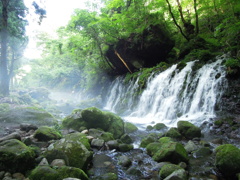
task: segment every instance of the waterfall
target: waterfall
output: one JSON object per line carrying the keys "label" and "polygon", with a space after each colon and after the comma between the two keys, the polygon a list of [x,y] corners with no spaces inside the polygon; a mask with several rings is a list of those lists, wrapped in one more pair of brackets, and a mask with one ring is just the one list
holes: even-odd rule
{"label": "waterfall", "polygon": [[137,99],[135,96],[138,86],[138,78],[135,82],[131,82],[127,86],[124,85],[122,77],[117,79],[113,82],[107,103],[106,108],[115,112],[120,108],[125,109],[125,116],[123,118],[140,126],[146,126],[153,122],[156,123],[161,122],[166,124],[169,126],[176,126],[177,120],[187,120],[197,124],[199,124],[206,120],[215,116],[215,105],[220,98],[227,84],[225,77],[225,68],[221,64],[225,57],[226,56],[217,57],[217,61],[203,66],[197,70],[193,70],[193,66],[197,65],[198,61],[188,62],[182,70],[178,70],[176,65],[174,65],[168,69],[158,74],[155,74],[148,82],[146,88]]}

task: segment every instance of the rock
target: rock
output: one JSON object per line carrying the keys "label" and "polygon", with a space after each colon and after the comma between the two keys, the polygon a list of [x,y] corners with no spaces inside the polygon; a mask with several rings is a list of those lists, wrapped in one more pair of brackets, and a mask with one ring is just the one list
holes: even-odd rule
{"label": "rock", "polygon": [[46,158],[43,158],[39,164],[39,166],[48,166],[49,164]]}
{"label": "rock", "polygon": [[188,140],[188,142],[184,147],[188,153],[190,153],[198,149],[198,147],[194,142],[190,140],[189,142]]}
{"label": "rock", "polygon": [[125,133],[132,133],[137,131],[138,129],[135,125],[129,122],[125,122],[124,125]]}
{"label": "rock", "polygon": [[209,156],[209,154],[210,156],[212,152],[209,147],[203,147],[199,149],[194,152],[193,151],[193,156],[196,158],[200,158]]}
{"label": "rock", "polygon": [[75,178],[79,178],[82,180],[88,180],[88,177],[81,169],[72,167],[65,166],[63,167],[59,167],[58,169],[54,169],[49,166],[38,166],[33,170],[32,170],[29,176],[29,179],[32,180],[58,180],[70,177]]}
{"label": "rock", "polygon": [[229,178],[233,178],[237,175],[236,174],[240,172],[240,150],[236,147],[233,145],[229,144],[225,144],[217,147],[215,150],[216,155],[215,160],[215,165],[219,170],[222,174]]}
{"label": "rock", "polygon": [[25,176],[23,174],[19,173],[15,173],[11,176],[15,179],[20,180],[25,180]]}
{"label": "rock", "polygon": [[14,139],[10,139],[12,140],[7,140],[3,142],[0,143],[0,169],[2,170],[6,170],[12,172],[25,172],[31,168],[34,164],[35,152],[34,154],[33,150],[28,147],[23,143],[21,141]]}
{"label": "rock", "polygon": [[201,137],[201,129],[197,127],[191,123],[187,121],[178,121],[177,126],[178,130],[186,139],[190,139],[197,138]]}
{"label": "rock", "polygon": [[5,172],[4,171],[0,171],[0,178],[1,180],[4,176]]}
{"label": "rock", "polygon": [[113,134],[108,132],[105,132],[101,130],[95,129],[89,129],[89,130],[88,134],[96,139],[101,139],[105,141],[105,142],[107,141],[114,140]]}
{"label": "rock", "polygon": [[155,140],[153,137],[149,136],[144,138],[143,138],[140,144],[140,147],[145,148],[146,148],[147,145],[154,142]]}
{"label": "rock", "polygon": [[114,149],[118,149],[119,145],[118,141],[116,140],[112,140],[110,141],[109,141],[106,143],[110,150]]}
{"label": "rock", "polygon": [[124,167],[128,167],[131,166],[132,162],[131,161],[128,157],[129,156],[124,155],[122,157],[121,155],[118,159],[118,164]]}
{"label": "rock", "polygon": [[149,124],[146,128],[147,131],[149,131],[153,130],[153,127],[150,125]]}
{"label": "rock", "polygon": [[118,180],[118,176],[114,173],[107,173],[105,174],[104,174],[97,178],[99,180]]}
{"label": "rock", "polygon": [[38,139],[38,141],[43,141],[56,140],[61,138],[61,134],[54,129],[46,126],[41,126],[43,127],[39,127],[36,131],[34,135],[34,138]]}
{"label": "rock", "polygon": [[119,151],[122,152],[127,152],[133,149],[134,148],[133,145],[129,144],[120,144],[119,147]]}
{"label": "rock", "polygon": [[136,167],[131,167],[127,170],[127,174],[135,176],[141,176],[142,174],[140,170]]}
{"label": "rock", "polygon": [[129,144],[133,143],[133,141],[131,137],[127,134],[125,134],[121,136],[120,140],[124,143]]}
{"label": "rock", "polygon": [[74,178],[65,178],[62,180],[80,180],[82,179]]}
{"label": "rock", "polygon": [[63,159],[67,166],[69,166],[69,160],[67,155],[60,149],[59,150],[53,149],[54,150],[47,151],[44,153],[44,157],[47,157],[45,158],[49,161],[47,162],[52,162],[56,159]]}
{"label": "rock", "polygon": [[163,179],[167,177],[173,173],[174,171],[179,170],[185,170],[183,169],[179,166],[174,164],[167,164],[165,165],[161,168],[161,169],[159,173],[160,178]]}
{"label": "rock", "polygon": [[74,110],[71,115],[64,118],[63,123],[63,127],[67,128],[71,128],[77,130],[78,130],[82,127],[86,127],[88,129],[95,128],[99,128],[106,132],[109,132],[113,134],[114,138],[119,138],[123,135],[124,131],[124,123],[122,119],[118,116],[110,112],[108,112],[102,111],[94,107],[90,107],[92,108],[87,108],[82,110],[80,109]]}
{"label": "rock", "polygon": [[[73,133],[67,135],[63,138],[50,145],[47,150],[46,154],[51,154],[51,152],[56,152],[56,150],[61,152],[64,154],[61,154],[67,157],[67,159],[60,157],[56,157],[55,155],[54,159],[64,159],[67,163],[68,161],[70,166],[79,168],[85,170],[92,157],[92,152],[90,151],[90,147],[89,140],[87,139],[85,134],[77,133]],[[47,155],[45,155],[46,157],[47,159]]]}
{"label": "rock", "polygon": [[187,180],[188,179],[187,176],[187,172],[183,169],[178,169],[180,170],[176,170],[164,179],[165,180]]}
{"label": "rock", "polygon": [[163,138],[162,140],[162,138],[158,141],[160,141],[160,148],[156,151],[158,152],[154,153],[153,158],[155,161],[160,162],[164,161],[168,161],[172,163],[178,163],[183,161],[184,162],[188,162],[188,154],[186,150],[184,148],[182,144],[175,142],[167,140],[169,139]]}
{"label": "rock", "polygon": [[160,149],[161,145],[159,142],[154,142],[152,143],[151,143],[146,146],[147,154],[151,156],[152,156]]}
{"label": "rock", "polygon": [[165,124],[161,123],[158,123],[154,125],[153,128],[153,129],[158,130],[162,130],[167,129],[167,126]]}
{"label": "rock", "polygon": [[2,142],[6,140],[15,139],[19,140],[20,141],[21,141],[21,137],[19,133],[15,132],[13,133],[8,135],[4,137],[0,138],[0,142]]}
{"label": "rock", "polygon": [[24,123],[20,124],[20,130],[22,131],[29,132],[31,130],[36,130],[39,128],[37,126],[32,124],[31,124]]}
{"label": "rock", "polygon": [[91,142],[91,146],[95,148],[100,149],[104,146],[104,140],[100,139],[93,139]]}
{"label": "rock", "polygon": [[176,139],[182,139],[182,135],[179,133],[177,128],[172,128],[174,127],[171,128],[167,131],[165,135],[166,137],[170,137]]}
{"label": "rock", "polygon": [[64,160],[65,159],[56,159],[51,162],[51,166],[55,166],[59,167],[66,166],[66,164]]}

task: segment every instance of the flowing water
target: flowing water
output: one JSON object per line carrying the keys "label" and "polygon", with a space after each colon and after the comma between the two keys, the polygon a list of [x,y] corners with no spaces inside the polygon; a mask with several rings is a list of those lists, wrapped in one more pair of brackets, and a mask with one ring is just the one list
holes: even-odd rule
{"label": "flowing water", "polygon": [[188,62],[186,66],[182,70],[178,70],[176,65],[174,65],[168,69],[158,74],[154,74],[149,78],[146,89],[142,93],[140,96],[135,96],[138,89],[138,79],[135,81],[131,81],[128,85],[124,84],[122,77],[118,77],[112,84],[106,104],[105,109],[115,112],[122,113],[125,120],[133,123],[143,128],[152,123],[157,123],[162,122],[169,126],[176,126],[176,123],[180,120],[187,120],[197,125],[201,124],[204,121],[206,121],[215,116],[215,107],[223,92],[227,85],[225,69],[221,64],[225,57],[226,56],[221,56],[214,62],[205,65],[197,70],[193,70],[194,65],[197,65],[198,61]]}

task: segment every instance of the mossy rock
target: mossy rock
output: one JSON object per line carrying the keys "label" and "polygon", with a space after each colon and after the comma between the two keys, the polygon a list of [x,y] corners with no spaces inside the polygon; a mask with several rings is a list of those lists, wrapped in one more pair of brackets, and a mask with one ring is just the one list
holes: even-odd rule
{"label": "mossy rock", "polygon": [[156,124],[152,127],[156,130],[162,130],[167,129],[167,126],[163,123],[158,123]]}
{"label": "mossy rock", "polygon": [[179,166],[174,164],[165,164],[161,169],[159,173],[160,178],[163,179],[170,175],[171,174],[175,171],[177,170],[184,169]]}
{"label": "mossy rock", "polygon": [[216,166],[222,174],[224,174],[226,177],[231,178],[235,177],[237,173],[240,173],[240,149],[239,149],[235,146],[231,144],[223,144],[225,145],[221,145],[215,149],[216,155],[215,160],[215,164]]}
{"label": "mossy rock", "polygon": [[119,144],[119,151],[122,152],[127,152],[133,149],[134,148],[133,145],[129,144]]}
{"label": "mossy rock", "polygon": [[184,148],[182,144],[176,142],[165,140],[162,142],[160,142],[160,147],[156,153],[154,153],[153,158],[155,161],[159,162],[168,161],[172,163],[188,162],[188,154],[186,150]]}
{"label": "mossy rock", "polygon": [[144,138],[143,138],[140,144],[140,147],[145,148],[146,148],[148,144],[155,142],[155,139],[153,137],[149,136]]}
{"label": "mossy rock", "polygon": [[170,137],[176,139],[182,139],[182,136],[179,132],[177,128],[172,128],[174,127],[170,128],[166,133],[165,136]]}
{"label": "mossy rock", "polygon": [[197,138],[201,137],[201,129],[198,127],[197,127],[191,123],[187,121],[179,121],[177,124],[178,131],[187,139],[190,139]]}
{"label": "mossy rock", "polygon": [[89,133],[88,134],[93,137],[97,139],[101,139],[105,141],[106,142],[112,140],[114,140],[113,134],[111,133],[96,129],[89,129]]}
{"label": "mossy rock", "polygon": [[158,141],[161,145],[165,145],[163,144],[171,142],[174,140],[170,137],[163,137],[159,139]]}
{"label": "mossy rock", "polygon": [[135,125],[129,122],[126,122],[124,123],[125,133],[132,133],[137,131],[138,129]]}
{"label": "mossy rock", "polygon": [[42,109],[35,107],[19,107],[17,108],[11,108],[7,111],[3,113],[1,111],[0,114],[0,123],[1,121],[4,122],[15,123],[15,125],[19,124],[19,125],[23,123],[34,124],[37,126],[44,126],[42,125],[52,126],[57,123],[57,120],[53,115],[46,111]]}
{"label": "mossy rock", "polygon": [[32,180],[58,180],[70,177],[73,178],[78,178],[82,180],[88,180],[88,176],[86,175],[84,171],[78,168],[63,166],[65,167],[59,167],[58,169],[54,169],[49,166],[38,166],[33,170],[32,170],[29,176],[29,179]]}
{"label": "mossy rock", "polygon": [[120,140],[124,143],[129,144],[133,143],[133,141],[131,137],[127,134],[123,134],[125,135],[121,136]]}
{"label": "mossy rock", "polygon": [[104,174],[102,176],[97,178],[97,179],[102,180],[118,180],[118,176],[114,173],[110,173],[112,172]]}
{"label": "mossy rock", "polygon": [[147,154],[151,156],[152,156],[160,149],[161,145],[161,143],[156,142],[152,142],[154,143],[151,143],[146,146]]}
{"label": "mossy rock", "polygon": [[56,140],[61,138],[61,134],[59,132],[52,128],[47,126],[44,126],[40,127],[36,130],[34,134],[34,138],[38,139],[39,141],[43,141]]}
{"label": "mossy rock", "polygon": [[57,151],[55,150],[61,151],[67,156],[69,163],[70,166],[78,168],[85,170],[89,163],[92,158],[93,153],[90,150],[90,146],[89,141],[86,136],[85,134],[77,133],[67,134],[63,139],[57,141],[49,146],[46,153],[48,153],[52,151]]}
{"label": "mossy rock", "polygon": [[13,173],[16,172],[25,172],[31,168],[34,164],[34,162],[35,154],[33,150],[20,141],[15,139],[10,139],[12,140],[7,140],[3,142],[0,143],[0,170],[8,171]]}
{"label": "mossy rock", "polygon": [[124,123],[122,119],[118,116],[110,112],[101,111],[95,107],[90,107],[92,108],[88,108],[81,110],[82,109],[76,110],[74,110],[71,115],[70,115],[65,118],[64,119],[62,123],[64,128],[71,128],[78,131],[80,127],[85,127],[88,129],[94,128],[97,129],[101,129],[104,131],[109,132],[113,134],[114,138],[120,138],[122,134],[123,136],[124,130]]}

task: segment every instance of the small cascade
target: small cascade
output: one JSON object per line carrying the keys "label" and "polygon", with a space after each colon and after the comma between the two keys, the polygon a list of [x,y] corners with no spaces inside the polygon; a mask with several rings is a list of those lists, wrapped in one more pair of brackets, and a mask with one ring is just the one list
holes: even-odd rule
{"label": "small cascade", "polygon": [[147,83],[147,87],[137,99],[135,95],[138,87],[138,81],[132,82],[127,86],[123,84],[123,78],[121,77],[117,78],[115,82],[113,82],[109,97],[107,102],[106,109],[116,112],[120,107],[124,109],[126,113],[124,119],[136,124],[140,127],[145,127],[154,121],[156,123],[161,122],[166,124],[169,126],[176,126],[177,120],[187,120],[197,124],[199,124],[206,120],[215,116],[215,106],[218,100],[220,99],[223,92],[227,85],[227,82],[225,78],[225,68],[221,64],[225,57],[226,56],[217,57],[217,61],[205,65],[196,71],[193,67],[199,62],[197,61],[188,62],[184,68],[180,70],[177,69],[177,65],[174,65],[165,71],[151,77]]}

